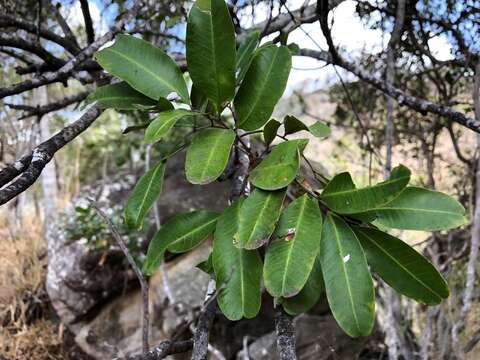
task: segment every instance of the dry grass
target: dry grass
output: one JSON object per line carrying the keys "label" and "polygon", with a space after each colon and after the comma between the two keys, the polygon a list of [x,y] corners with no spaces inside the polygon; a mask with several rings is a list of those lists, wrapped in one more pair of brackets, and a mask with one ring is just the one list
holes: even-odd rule
{"label": "dry grass", "polygon": [[46,250],[42,235],[42,224],[38,217],[30,214],[22,219],[20,227],[16,234],[12,234],[5,216],[0,216],[0,354],[11,360],[20,360],[33,359],[38,360],[65,359],[69,358],[65,351],[63,326],[59,325],[53,318],[44,288],[47,261]]}

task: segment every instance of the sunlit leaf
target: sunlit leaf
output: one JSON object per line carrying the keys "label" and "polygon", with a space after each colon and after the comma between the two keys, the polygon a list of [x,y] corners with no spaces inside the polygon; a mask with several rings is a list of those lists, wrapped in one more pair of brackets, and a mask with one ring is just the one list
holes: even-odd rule
{"label": "sunlit leaf", "polygon": [[133,36],[120,34],[116,36],[115,43],[111,46],[104,49],[96,53],[95,58],[100,65],[111,74],[116,76],[125,81],[136,90],[145,95],[155,100],[168,95],[173,92],[177,93],[185,102],[189,102],[188,92],[187,87],[182,74],[176,63],[166,54],[162,50],[143,40]]}
{"label": "sunlit leaf", "polygon": [[186,176],[188,181],[194,184],[207,184],[217,179],[223,172],[227,165],[230,153],[235,137],[235,133],[229,129],[209,128],[197,132],[193,138],[191,143],[187,150],[186,163],[185,161]]}
{"label": "sunlit leaf", "polygon": [[251,172],[250,181],[257,187],[266,190],[277,190],[285,187],[294,180],[298,172],[300,165],[300,153],[305,147],[308,142],[306,139],[301,139],[297,140],[292,140],[283,142],[275,146],[262,162]]}
{"label": "sunlit leaf", "polygon": [[205,211],[195,211],[187,213],[181,214],[174,217],[166,222],[155,235],[149,245],[145,262],[142,270],[147,274],[151,274],[160,264],[166,250],[175,253],[181,253],[190,250],[198,245],[203,241],[214,231],[218,215],[217,213]]}
{"label": "sunlit leaf", "polygon": [[125,221],[128,226],[135,229],[140,229],[143,225],[144,217],[154,204],[162,190],[164,173],[165,171],[165,162],[161,162],[145,173],[138,181],[128,199],[125,209]]}
{"label": "sunlit leaf", "polygon": [[197,114],[185,109],[176,109],[159,113],[157,117],[150,123],[145,132],[145,137],[144,139],[146,143],[152,143],[161,140],[171,129],[175,125],[177,121],[186,116],[193,116]]}

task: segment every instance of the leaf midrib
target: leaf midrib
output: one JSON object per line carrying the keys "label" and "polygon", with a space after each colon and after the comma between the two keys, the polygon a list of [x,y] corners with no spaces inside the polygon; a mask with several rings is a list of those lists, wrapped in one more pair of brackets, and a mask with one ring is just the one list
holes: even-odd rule
{"label": "leaf midrib", "polygon": [[[176,87],[167,81],[160,77],[154,72],[149,69],[142,64],[136,61],[132,58],[112,48],[108,48],[108,50],[122,57],[133,64],[137,65],[138,67],[142,69],[146,72],[150,74],[162,83],[164,84],[171,90],[177,91]],[[135,88],[132,84],[131,86]]]}
{"label": "leaf midrib", "polygon": [[439,295],[439,294],[418,278],[410,271],[399,262],[380,246],[377,243],[374,239],[369,236],[364,232],[362,230],[358,229],[359,232],[363,235],[375,246],[383,253],[401,268],[415,280],[417,281],[433,294],[437,296],[440,301],[443,297]]}
{"label": "leaf midrib", "polygon": [[266,84],[270,82],[270,75],[274,67],[274,63],[276,62],[279,51],[280,48],[274,48],[276,49],[274,57],[270,63],[270,65],[265,77],[266,81],[262,83],[258,92],[260,95],[254,99],[254,101],[247,114],[244,121],[243,121],[238,125],[241,125],[249,121],[250,117],[257,105],[260,100],[261,97],[263,97],[263,93],[266,86]]}
{"label": "leaf midrib", "polygon": [[282,295],[284,294],[287,275],[288,271],[289,273],[289,268],[291,259],[291,255],[293,251],[293,249],[295,245],[295,241],[297,238],[298,231],[297,230],[300,226],[301,221],[303,220],[303,216],[306,205],[308,198],[304,195],[304,199],[301,204],[300,211],[298,215],[297,220],[295,224],[295,233],[294,237],[291,241],[292,243],[288,251],[285,267],[285,270],[283,274],[282,283]]}
{"label": "leaf midrib", "polygon": [[268,194],[267,197],[266,201],[264,201],[264,202],[257,218],[252,229],[247,238],[247,240],[245,243],[245,245],[251,244],[250,243],[252,239],[252,236],[255,232],[257,227],[260,222],[259,220],[261,219],[263,215],[274,195],[275,194]]}
{"label": "leaf midrib", "polygon": [[395,180],[389,180],[386,182],[381,183],[370,187],[362,188],[358,189],[356,188],[334,192],[320,195],[323,198],[339,195],[342,195],[350,193],[365,191],[367,191],[375,189],[382,188],[386,186],[391,185],[406,179],[410,177],[411,176],[402,176],[404,177],[393,179]]}
{"label": "leaf midrib", "polygon": [[154,170],[150,179],[148,183],[147,189],[144,193],[139,209],[139,210],[135,219],[135,224],[137,225],[138,220],[139,222],[140,214],[144,212],[142,210],[145,204],[146,199],[149,192],[152,186],[153,182],[154,178],[155,179],[158,172],[163,166],[163,164],[159,164],[155,170]]}
{"label": "leaf midrib", "polygon": [[[212,146],[210,146],[210,151],[207,157],[207,160],[200,174],[200,178],[202,181],[205,180],[205,175],[208,171],[213,158],[214,158],[213,154],[216,152],[219,142],[221,141],[224,134],[220,133],[217,133],[217,135],[214,140],[214,142]],[[224,135],[228,135],[230,134],[226,134]],[[208,180],[210,177],[209,175]]]}
{"label": "leaf midrib", "polygon": [[342,258],[340,261],[345,276],[345,280],[347,284],[347,289],[350,305],[351,303],[352,313],[354,317],[356,325],[358,331],[361,332],[361,330],[356,312],[353,300],[353,295],[352,295],[350,282],[345,264],[343,261],[343,249],[339,240],[339,235],[335,221],[331,215],[329,213],[330,220],[331,220],[335,235],[335,239],[339,250],[340,255]]}

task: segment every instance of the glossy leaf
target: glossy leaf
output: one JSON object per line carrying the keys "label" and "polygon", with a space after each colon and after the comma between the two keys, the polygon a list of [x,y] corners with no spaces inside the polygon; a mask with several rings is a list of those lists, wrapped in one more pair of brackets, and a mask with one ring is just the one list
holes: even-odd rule
{"label": "glossy leaf", "polygon": [[295,117],[291,115],[287,115],[284,119],[285,135],[287,135],[295,133],[303,130],[305,131],[309,131],[309,128],[301,121]]}
{"label": "glossy leaf", "polygon": [[264,127],[263,132],[264,141],[266,145],[270,145],[276,137],[278,130],[281,125],[281,123],[274,119],[270,119]]}
{"label": "glossy leaf", "polygon": [[144,108],[151,108],[155,106],[157,102],[134,89],[125,82],[118,83],[102,86],[88,96],[87,101],[90,102],[96,102],[103,108],[113,108],[119,110],[132,110]]}
{"label": "glossy leaf", "polygon": [[252,318],[256,316],[260,310],[261,300],[261,292],[262,262],[257,250],[251,250],[239,249],[233,245],[233,237],[237,229],[239,212],[244,199],[239,199],[230,206],[220,217],[217,222],[213,247],[212,260],[217,282],[217,286],[220,290],[217,299],[220,308],[225,316],[229,319],[234,321],[239,320],[243,317]]}
{"label": "glossy leaf", "polygon": [[243,203],[239,213],[238,229],[234,236],[234,245],[239,248],[250,249],[255,249],[266,243],[273,232],[277,221],[280,215],[282,205],[285,195],[285,191],[281,190],[277,191],[264,191],[256,188]]}
{"label": "glossy leaf", "polygon": [[322,226],[322,219],[317,201],[305,194],[292,202],[282,214],[277,227],[273,235],[273,241],[268,245],[265,257],[264,276],[265,287],[270,294],[275,297],[292,297],[301,291],[307,281],[319,251]]}
{"label": "glossy leaf", "polygon": [[465,210],[461,204],[450,196],[439,192],[416,187],[407,187],[401,194],[392,201],[363,215],[367,215],[375,218],[376,224],[391,228],[410,230],[423,230],[428,231],[445,230],[457,227],[466,223]]}
{"label": "glossy leaf", "polygon": [[238,126],[247,131],[255,130],[262,127],[272,115],[275,105],[281,97],[285,89],[291,66],[291,54],[287,47],[283,46],[278,47],[273,45],[269,45],[259,49],[256,53],[234,100],[234,104],[238,119]]}
{"label": "glossy leaf", "polygon": [[174,217],[166,222],[155,235],[149,245],[145,262],[142,270],[147,274],[151,274],[159,265],[163,257],[166,250],[175,253],[181,253],[190,250],[198,245],[203,241],[214,231],[218,215],[217,213],[206,211],[195,211],[187,213],[181,214]]}
{"label": "glossy leaf", "polygon": [[321,138],[327,137],[331,134],[331,130],[329,126],[321,121],[316,121],[313,125],[309,126],[309,132],[316,137]]}
{"label": "glossy leaf", "polygon": [[253,31],[249,33],[241,44],[237,52],[236,63],[237,83],[241,83],[250,65],[256,49],[259,43],[260,31]]}
{"label": "glossy leaf", "polygon": [[374,271],[380,275],[384,281],[397,291],[420,302],[430,305],[438,304],[449,295],[449,290],[446,281],[429,261],[411,247],[399,239],[376,229],[356,227],[354,230],[366,254],[368,262],[372,267]]}
{"label": "glossy leaf", "polygon": [[186,53],[188,69],[193,82],[219,109],[224,102],[233,98],[235,86],[235,66],[236,56],[234,27],[225,0],[197,0],[190,11],[188,18],[186,42]]}
{"label": "glossy leaf", "polygon": [[176,109],[159,113],[157,117],[150,123],[145,132],[145,137],[144,139],[146,143],[152,143],[161,140],[171,129],[175,125],[177,121],[186,116],[193,116],[197,114],[185,109]]}
{"label": "glossy leaf", "polygon": [[283,142],[275,146],[262,162],[251,172],[250,181],[257,187],[266,190],[277,190],[285,187],[294,180],[298,172],[300,165],[300,153],[305,147],[308,142],[306,139],[301,139],[297,140],[292,140]]}
{"label": "glossy leaf", "polygon": [[136,90],[145,95],[153,99],[157,100],[162,97],[166,97],[173,92],[177,93],[185,102],[189,103],[188,91],[182,73],[176,63],[166,54],[162,50],[143,40],[133,36],[119,34],[116,38],[114,44],[96,53],[95,58],[100,65],[111,74],[116,76],[125,81]]}
{"label": "glossy leaf", "polygon": [[324,284],[320,261],[320,257],[317,255],[313,268],[305,285],[299,293],[292,297],[283,299],[282,305],[286,312],[291,315],[295,315],[307,312],[317,303],[324,290]]}
{"label": "glossy leaf", "polygon": [[336,215],[329,213],[324,223],[320,248],[320,259],[328,302],[333,315],[340,327],[351,337],[365,336],[369,335],[373,328],[375,313],[374,291],[373,284],[364,253],[358,240],[354,233],[343,219]]}
{"label": "glossy leaf", "polygon": [[138,229],[143,226],[144,217],[154,204],[162,190],[166,162],[161,162],[148,171],[139,179],[127,201],[125,209],[125,221],[128,227]]}
{"label": "glossy leaf", "polygon": [[217,179],[223,172],[227,165],[230,153],[235,137],[235,133],[231,130],[215,128],[210,128],[198,131],[195,135],[190,145],[187,150],[185,166],[187,180],[194,184],[207,184]]}
{"label": "glossy leaf", "polygon": [[410,179],[410,170],[402,165],[393,169],[390,179],[372,186],[356,189],[349,173],[342,173],[335,176],[327,185],[321,195],[321,197],[327,204],[331,210],[343,214],[351,214],[363,212],[376,208],[387,203],[397,197],[407,185]]}

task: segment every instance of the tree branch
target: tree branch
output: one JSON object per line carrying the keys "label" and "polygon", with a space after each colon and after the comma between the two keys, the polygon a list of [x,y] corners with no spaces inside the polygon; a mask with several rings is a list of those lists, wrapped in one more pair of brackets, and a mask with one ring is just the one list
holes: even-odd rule
{"label": "tree branch", "polygon": [[174,342],[169,340],[161,342],[158,346],[144,354],[136,355],[129,356],[121,358],[115,358],[112,360],[159,360],[163,359],[169,355],[172,355],[186,352],[191,350],[193,345],[193,340],[188,340],[178,341]]}
{"label": "tree branch", "polygon": [[1,99],[7,96],[13,95],[49,84],[57,82],[62,82],[67,80],[73,70],[80,66],[83,62],[87,60],[102,46],[107,42],[113,39],[115,35],[121,31],[126,22],[130,21],[136,15],[143,5],[143,1],[138,1],[130,10],[126,12],[124,16],[105,34],[83,50],[56,72],[42,75],[37,78],[27,80],[23,82],[4,87],[0,89],[0,99]]}
{"label": "tree branch", "polygon": [[70,39],[60,36],[49,30],[42,27],[41,26],[39,30],[36,25],[33,23],[11,15],[6,14],[2,14],[0,17],[0,28],[11,27],[24,30],[30,33],[35,35],[39,34],[43,38],[51,41],[56,43],[64,48],[68,51],[73,55],[75,55],[80,52],[80,48]]}
{"label": "tree branch", "polygon": [[295,332],[293,323],[291,317],[285,313],[282,307],[279,307],[275,315],[275,325],[277,337],[277,348],[279,355],[280,360],[297,360],[296,352],[295,337]]}
{"label": "tree branch", "polygon": [[134,271],[141,287],[142,305],[142,353],[147,354],[149,350],[149,324],[150,320],[149,315],[149,296],[148,284],[142,272],[137,265],[126,244],[111,221],[107,216],[97,205],[94,201],[89,199],[91,205],[107,224],[118,245],[121,249],[129,264]]}
{"label": "tree branch", "polygon": [[88,128],[98,117],[104,111],[97,106],[93,106],[83,114],[78,120],[62,129],[62,130],[51,138],[37,146],[31,153],[24,156],[14,163],[1,170],[0,171],[0,186],[4,186],[9,181],[14,181],[0,190],[0,205],[4,204],[31,186],[40,175],[44,168],[52,158],[54,154]]}
{"label": "tree branch", "polygon": [[93,24],[89,8],[88,0],[80,0],[81,7],[84,19],[86,32],[87,36],[87,40],[88,44],[90,44],[94,42],[95,38]]}
{"label": "tree branch", "polygon": [[468,117],[464,114],[449,107],[431,102],[431,101],[406,94],[405,92],[391,85],[386,84],[383,80],[370,74],[364,69],[358,66],[348,62],[343,59],[341,63],[335,64],[329,52],[325,51],[320,51],[309,49],[300,49],[299,55],[314,58],[318,60],[337,65],[347,70],[362,80],[395,99],[400,105],[404,105],[423,114],[427,113],[431,113],[439,115],[451,121],[456,122],[480,134],[480,121]]}
{"label": "tree branch", "polygon": [[193,342],[192,360],[207,360],[209,339],[210,330],[217,310],[217,302],[212,301],[215,294],[215,281],[211,280],[208,285],[207,293],[204,301],[205,305],[200,314],[197,322]]}
{"label": "tree branch", "polygon": [[27,113],[22,115],[19,119],[24,119],[32,116],[36,116],[40,117],[48,113],[62,109],[72,104],[77,103],[85,99],[89,95],[89,91],[85,91],[79,93],[72,96],[68,96],[64,98],[54,102],[41,106],[33,106],[4,103],[4,105],[10,108],[15,110],[26,111]]}

